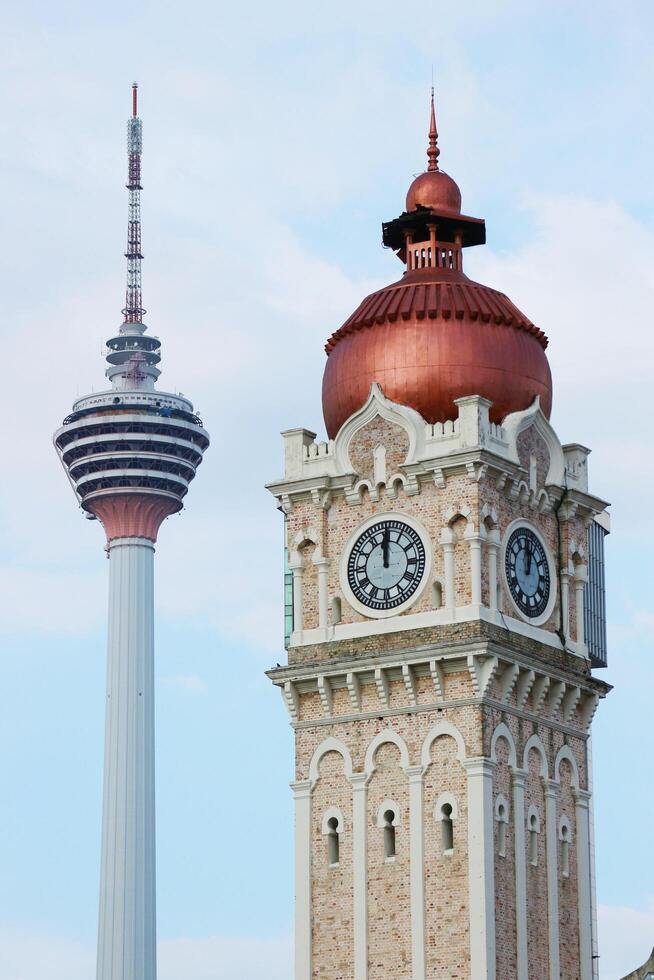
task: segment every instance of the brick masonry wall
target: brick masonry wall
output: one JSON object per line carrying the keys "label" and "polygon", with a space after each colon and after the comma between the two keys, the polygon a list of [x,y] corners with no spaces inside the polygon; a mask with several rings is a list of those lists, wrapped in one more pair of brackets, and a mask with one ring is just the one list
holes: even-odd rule
{"label": "brick masonry wall", "polygon": [[[506,980],[513,980],[516,976],[517,946],[515,885],[514,816],[512,812],[512,782],[509,764],[509,748],[506,739],[500,738],[497,745],[497,766],[494,773],[493,816],[495,895],[496,952],[496,965],[497,977]],[[495,816],[497,799],[500,794],[508,803],[508,821],[505,825],[505,856],[501,856],[499,845],[500,826]]]}
{"label": "brick masonry wall", "polygon": [[[580,971],[579,952],[579,934],[577,892],[578,887],[577,866],[575,803],[572,790],[572,772],[570,764],[565,759],[560,766],[560,788],[557,803],[557,832],[559,899],[560,941],[560,955],[561,975],[564,980],[577,980]],[[569,869],[568,877],[564,876],[561,861],[561,845],[558,841],[559,821],[564,814],[570,824]]]}
{"label": "brick masonry wall", "polygon": [[[311,828],[312,836],[312,853],[311,857],[313,902],[314,913],[312,919],[313,976],[318,980],[349,980],[352,975],[353,941],[352,814],[352,796],[350,783],[344,774],[342,757],[337,752],[330,752],[323,757],[320,768],[320,776],[313,791]],[[322,831],[323,815],[332,806],[340,807],[344,820],[344,830],[340,838],[339,867],[330,867],[327,856],[327,841]]]}
{"label": "brick masonry wall", "polygon": [[537,865],[532,865],[530,858],[530,834],[527,830],[525,837],[525,851],[527,890],[527,924],[529,977],[547,978],[549,974],[547,871],[546,847],[545,804],[544,788],[541,777],[541,761],[539,753],[534,749],[529,752],[528,771],[525,788],[525,818],[527,818],[530,806],[535,805],[540,819],[540,831],[537,835]]}
{"label": "brick masonry wall", "polygon": [[[385,980],[389,977],[403,977],[411,975],[410,851],[408,781],[400,765],[400,752],[394,744],[385,743],[375,753],[375,771],[368,784],[368,930],[369,980]],[[383,829],[377,825],[380,807],[386,800],[393,800],[396,812],[396,857],[390,861],[385,858]]]}
{"label": "brick masonry wall", "polygon": [[[457,757],[455,740],[448,736],[442,736],[432,744],[431,761],[424,778],[425,897],[426,919],[425,937],[427,977],[450,978],[454,980],[464,980],[469,976],[470,968],[467,841],[468,825],[467,788],[465,771]],[[454,849],[452,854],[444,854],[441,823],[434,811],[436,802],[443,791],[452,793],[457,803],[458,815],[453,822]]]}

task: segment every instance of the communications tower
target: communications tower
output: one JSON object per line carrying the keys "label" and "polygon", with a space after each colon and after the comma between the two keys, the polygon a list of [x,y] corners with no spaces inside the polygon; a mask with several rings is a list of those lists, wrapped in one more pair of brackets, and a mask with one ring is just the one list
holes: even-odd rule
{"label": "communications tower", "polygon": [[156,980],[156,961],[153,577],[155,544],[160,526],[167,517],[182,509],[183,501],[210,440],[187,398],[155,390],[159,374],[160,340],[146,333],[141,287],[141,229],[140,214],[142,123],[137,113],[137,83],[132,86],[132,115],[127,124],[128,178],[127,288],[123,324],[107,343],[109,389],[80,398],[53,437],[55,446],[86,517],[100,520],[105,530],[109,560],[108,658],[97,980]]}

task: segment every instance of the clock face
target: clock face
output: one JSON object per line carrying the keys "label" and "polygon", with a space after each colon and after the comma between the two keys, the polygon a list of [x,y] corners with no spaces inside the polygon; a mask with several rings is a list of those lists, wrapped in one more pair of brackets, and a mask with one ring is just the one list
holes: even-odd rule
{"label": "clock face", "polygon": [[426,564],[425,548],[421,536],[412,526],[398,519],[382,519],[368,527],[356,540],[349,554],[347,565],[347,581],[356,599],[370,610],[392,610],[408,601],[418,588],[424,576]]}
{"label": "clock face", "polygon": [[532,619],[542,616],[546,611],[550,599],[551,585],[550,566],[544,546],[539,537],[529,527],[519,526],[511,533],[506,546],[505,559],[506,578],[513,600],[524,615]]}

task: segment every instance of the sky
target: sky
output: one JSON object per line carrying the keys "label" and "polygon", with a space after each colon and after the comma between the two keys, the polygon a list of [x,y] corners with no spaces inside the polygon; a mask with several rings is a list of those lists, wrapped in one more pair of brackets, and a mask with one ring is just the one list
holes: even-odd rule
{"label": "sky", "polygon": [[386,0],[331,0],[330,4],[202,2],[5,2],[0,4],[0,158],[4,231],[0,253],[2,381],[0,522],[0,980],[89,980],[94,968],[99,862],[107,574],[101,527],[82,518],[50,440],[75,397],[104,387],[102,345],[119,327],[124,288],[125,134],[132,79],[139,79],[143,136],[144,294],[148,326],[163,342],[161,389],[186,393],[198,408],[213,439],[183,512],[162,527],[157,552],[157,773],[159,980],[281,980],[290,976],[292,933],[292,735],[284,707],[263,671],[283,659],[281,518],[263,484],[282,475],[281,430],[301,425],[324,435],[319,399],[325,341],[368,292],[398,278],[402,267],[380,244],[380,222],[401,213],[408,183],[425,165],[429,85],[434,64],[442,167],[460,183],[465,211],[487,219],[488,245],[465,254],[468,275],[506,292],[547,335],[555,388],[552,420],[562,440],[590,446],[590,488],[611,503],[613,531],[607,542],[609,668],[601,674],[614,688],[593,722],[601,980],[615,980],[645,961],[654,941],[654,900],[650,826],[654,802],[651,725],[654,648],[651,392],[654,351],[654,185],[651,180],[654,7],[646,0],[435,2],[410,7]]}

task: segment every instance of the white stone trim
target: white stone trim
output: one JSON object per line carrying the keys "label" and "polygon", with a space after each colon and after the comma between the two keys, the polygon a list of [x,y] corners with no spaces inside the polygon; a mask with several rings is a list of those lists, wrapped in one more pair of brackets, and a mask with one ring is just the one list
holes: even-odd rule
{"label": "white stone trim", "polygon": [[330,832],[329,823],[330,819],[337,819],[337,824],[336,831],[339,835],[345,832],[345,823],[342,812],[337,806],[331,806],[324,812],[321,824],[321,831],[324,837]]}
{"label": "white stone trim", "polygon": [[425,980],[425,938],[424,837],[423,796],[424,792],[423,775],[424,771],[422,766],[407,767],[409,783],[410,859],[411,930],[412,934],[412,980]]}
{"label": "white stone trim", "polygon": [[[562,646],[558,634],[516,618],[509,614],[469,605],[454,607],[447,606],[448,594],[446,582],[445,605],[436,610],[432,609],[419,613],[409,613],[376,620],[372,619],[362,622],[341,623],[329,628],[328,636],[319,628],[307,629],[302,632],[294,631],[291,643],[293,647],[323,642],[327,639],[338,641],[401,632],[426,627],[469,622],[480,620],[493,624],[518,635],[528,637],[554,649],[561,650]],[[566,649],[574,655],[585,658],[587,651],[576,644],[569,644]]]}
{"label": "white stone trim", "polygon": [[375,824],[377,828],[382,829],[386,826],[384,815],[387,811],[392,811],[394,814],[394,818],[390,825],[394,827],[400,826],[399,805],[390,798],[386,798],[380,805],[377,812],[376,822]]}
{"label": "white stone trim", "polygon": [[350,445],[357,432],[378,416],[402,428],[409,436],[409,448],[405,464],[423,456],[426,438],[426,424],[418,412],[410,408],[391,401],[385,397],[378,383],[373,383],[365,404],[345,421],[334,439],[334,454],[337,470],[341,473],[353,473],[354,469],[349,454]]}
{"label": "white stone trim", "polygon": [[[526,823],[527,830],[531,831],[533,828],[539,835],[542,831],[540,812],[537,806],[532,803],[528,808],[527,812]],[[534,822],[534,826],[532,829],[532,819]]]}
{"label": "white stone trim", "polygon": [[312,782],[308,780],[291,784],[295,802],[295,963],[294,976],[295,980],[312,980],[312,944],[311,911],[311,804]]}
{"label": "white stone trim", "polygon": [[447,804],[451,807],[451,816],[452,821],[457,820],[459,815],[456,797],[450,791],[445,791],[440,793],[433,807],[434,820],[439,823],[443,820],[442,807]]}
{"label": "white stone trim", "polygon": [[590,843],[590,794],[582,790],[574,790],[575,804],[577,877],[579,936],[580,962],[580,980],[593,980],[593,935],[592,920],[593,916]]}
{"label": "white stone trim", "polygon": [[490,754],[493,761],[497,762],[497,744],[500,738],[504,738],[508,744],[509,748],[509,765],[514,771],[517,767],[517,755],[515,741],[511,732],[506,723],[502,722],[495,727],[491,740],[491,749]]}
{"label": "white stone trim", "polygon": [[364,764],[364,771],[369,777],[375,770],[375,755],[380,746],[386,743],[390,743],[396,745],[400,752],[400,765],[402,769],[406,770],[409,765],[409,758],[408,749],[406,743],[402,737],[392,729],[388,728],[381,731],[374,737],[367,747]]}
{"label": "white stone trim", "polygon": [[540,407],[540,400],[537,395],[530,407],[524,411],[512,413],[503,420],[502,427],[510,448],[509,456],[515,464],[521,465],[517,450],[518,437],[522,432],[531,427],[542,437],[547,446],[550,457],[550,464],[545,481],[546,485],[564,486],[565,458],[562,446],[553,428],[543,413]]}
{"label": "white stone trim", "polygon": [[353,815],[353,920],[354,942],[354,980],[368,980],[368,941],[367,846],[367,786],[369,777],[365,774],[358,773],[351,775]]}
{"label": "white stone trim", "polygon": [[[506,594],[513,608],[521,620],[533,627],[541,626],[548,621],[552,614],[556,601],[558,580],[557,567],[548,545],[539,527],[527,518],[519,517],[510,522],[506,528],[502,537],[501,550],[502,577]],[[532,531],[539,541],[549,567],[550,579],[550,593],[547,606],[544,612],[538,617],[526,617],[513,598],[507,576],[505,556],[509,538],[515,529],[525,527]]]}
{"label": "white stone trim", "polygon": [[528,760],[529,754],[532,749],[536,749],[539,753],[541,757],[541,772],[540,774],[543,779],[547,779],[549,775],[546,751],[540,738],[534,732],[527,741],[524,748],[522,768],[528,772]]}
{"label": "white stone trim", "polygon": [[515,770],[512,774],[514,825],[516,916],[517,980],[528,980],[527,899],[526,874],[525,802],[525,782],[527,773],[523,770]]}
{"label": "white stone trim", "polygon": [[572,784],[574,789],[579,790],[580,788],[578,765],[573,753],[568,745],[562,745],[557,754],[554,765],[554,780],[560,782],[560,764],[564,759],[570,764],[572,772]]}
{"label": "white stone trim", "polygon": [[494,814],[496,822],[500,822],[500,807],[503,806],[505,810],[505,819],[501,822],[510,823],[510,804],[506,797],[502,794],[498,794],[495,799],[494,810]]}
{"label": "white stone trim", "polygon": [[[431,542],[429,534],[422,524],[410,514],[390,511],[374,515],[359,524],[349,537],[342,551],[339,567],[339,578],[342,593],[352,609],[371,620],[381,620],[396,619],[405,610],[411,607],[418,600],[431,578],[433,560]],[[418,534],[422,542],[425,555],[425,566],[421,580],[415,591],[404,603],[390,610],[378,610],[372,609],[360,602],[353,593],[348,580],[348,564],[351,551],[358,538],[370,527],[384,520],[395,520],[406,524]],[[367,636],[369,622],[356,624],[364,628],[364,632]],[[339,629],[335,627],[335,638],[339,638]]]}
{"label": "white stone trim", "polygon": [[496,972],[495,914],[494,862],[492,804],[494,762],[485,758],[471,758],[464,761],[467,774],[468,804],[468,865],[470,933],[470,968],[472,977],[488,980],[495,980]]}
{"label": "white stone trim", "polygon": [[421,764],[425,770],[431,763],[431,746],[440,736],[449,736],[453,738],[457,745],[457,757],[463,764],[467,756],[463,737],[458,729],[449,721],[444,719],[440,721],[430,730],[423,743],[421,751]]}
{"label": "white stone trim", "polygon": [[559,900],[557,823],[556,818],[558,784],[550,779],[545,781],[545,806],[546,810],[545,823],[547,870],[549,956],[550,980],[560,980],[560,946],[559,923]]}
{"label": "white stone trim", "polygon": [[330,735],[316,748],[310,762],[309,771],[309,779],[313,785],[319,777],[319,769],[322,758],[328,753],[332,751],[339,753],[342,757],[344,762],[344,774],[349,780],[352,775],[352,761],[350,752],[346,745],[340,740]]}

